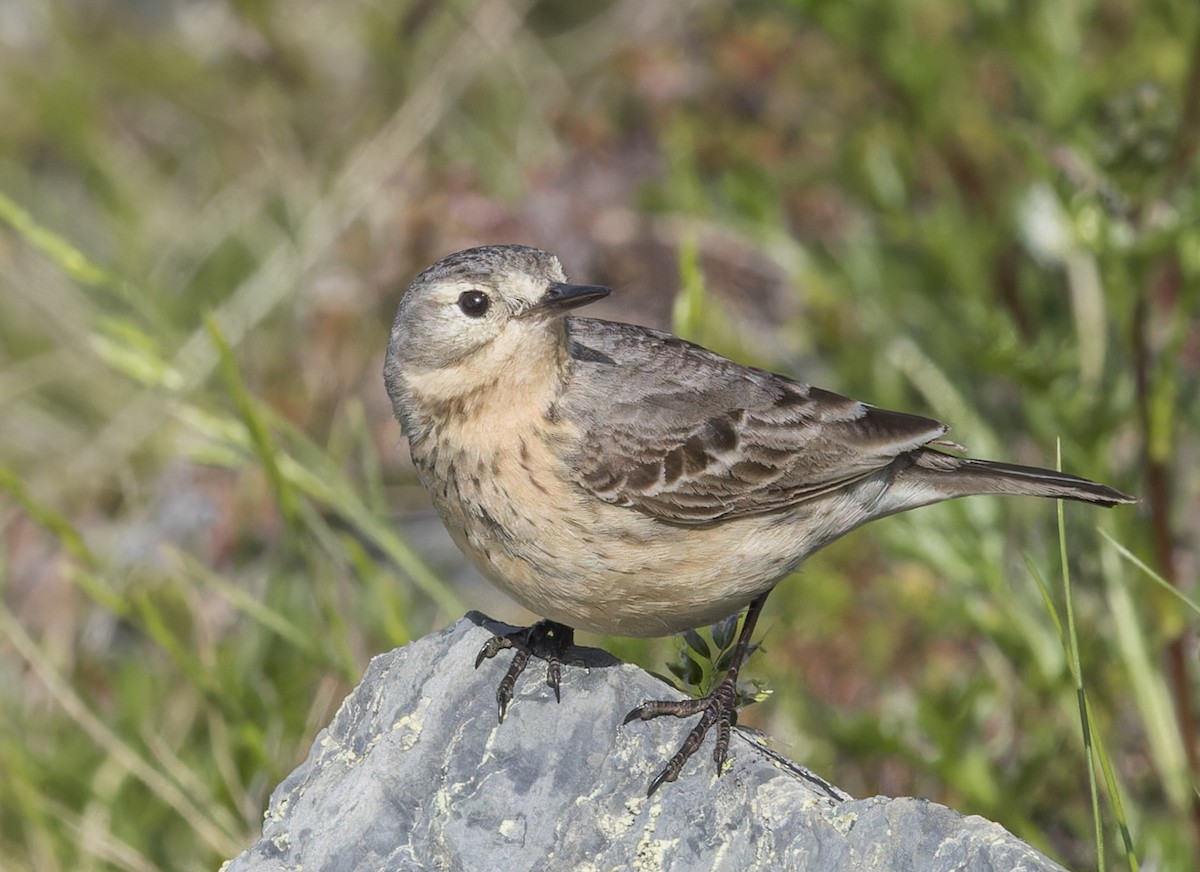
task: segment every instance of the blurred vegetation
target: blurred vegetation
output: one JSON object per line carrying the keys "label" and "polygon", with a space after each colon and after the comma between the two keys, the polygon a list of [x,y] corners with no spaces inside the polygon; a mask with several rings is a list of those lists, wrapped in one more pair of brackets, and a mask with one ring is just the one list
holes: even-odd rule
{"label": "blurred vegetation", "polygon": [[[1200,533],[1200,230],[1196,148],[1200,135],[1200,8],[1191,0],[871,0],[756,2],[498,0],[313,2],[185,0],[0,1],[0,826],[4,869],[211,869],[255,838],[269,791],[300,759],[372,655],[454,621],[468,604],[522,617],[463,579],[413,476],[379,376],[391,315],[408,278],[441,255],[469,244],[519,240],[558,251],[572,276],[620,288],[611,316],[676,327],[719,350],[876,403],[941,417],[976,455],[1048,465],[1060,439],[1064,467],[1141,495],[1140,507],[1106,512],[1068,505],[1065,519],[1081,675],[1111,775],[1098,774],[1105,867],[1193,870],[1197,853],[1197,618],[1097,532],[1101,531],[1195,599]],[[977,499],[901,515],[854,534],[809,561],[768,603],[753,671],[776,691],[745,714],[788,754],[855,793],[919,794],[996,820],[1069,866],[1095,869],[1098,850],[1076,689],[1058,620],[1066,616],[1052,503]],[[657,670],[679,642],[609,639],[609,649]]]}

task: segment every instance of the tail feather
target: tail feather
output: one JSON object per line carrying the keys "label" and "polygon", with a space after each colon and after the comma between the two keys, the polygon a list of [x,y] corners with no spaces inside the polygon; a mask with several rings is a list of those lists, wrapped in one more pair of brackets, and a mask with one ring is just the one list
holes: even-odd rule
{"label": "tail feather", "polygon": [[942,492],[946,498],[986,494],[1028,495],[1082,501],[1106,507],[1135,503],[1137,499],[1111,487],[1079,477],[1048,469],[1024,466],[994,461],[959,458],[929,448],[910,454],[914,463],[912,469],[927,484]]}

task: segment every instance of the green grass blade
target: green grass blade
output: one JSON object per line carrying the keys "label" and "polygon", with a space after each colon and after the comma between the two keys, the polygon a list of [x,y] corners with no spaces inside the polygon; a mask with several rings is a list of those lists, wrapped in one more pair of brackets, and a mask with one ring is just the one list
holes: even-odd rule
{"label": "green grass blade", "polygon": [[[1122,840],[1127,863],[1131,872],[1138,872],[1139,866],[1130,829],[1115,772],[1101,736],[1098,732],[1093,732],[1098,757],[1113,811]],[[1087,713],[1091,722],[1095,723],[1096,719],[1089,700],[1087,706]]]}
{"label": "green grass blade", "polygon": [[0,490],[6,491],[25,511],[31,519],[57,539],[67,553],[74,557],[91,570],[98,568],[101,562],[86,544],[82,536],[65,516],[37,500],[29,491],[22,479],[8,467],[0,465]]}
{"label": "green grass blade", "polygon": [[323,653],[313,638],[285,616],[250,594],[243,588],[228,581],[205,566],[198,560],[182,551],[176,550],[172,554],[190,574],[204,585],[215,590],[237,610],[270,632],[278,636],[307,656],[327,665],[333,665]]}
{"label": "green grass blade", "polygon": [[225,338],[215,318],[210,315],[205,320],[206,327],[218,354],[220,372],[248,434],[255,453],[262,464],[277,501],[286,526],[290,530],[297,528],[297,494],[290,482],[280,472],[276,452],[263,416],[259,410],[259,402],[251,395],[242,378],[231,347]]}
{"label": "green grass blade", "polygon": [[0,191],[0,221],[10,226],[25,243],[42,254],[67,276],[81,285],[106,291],[129,307],[148,323],[159,327],[163,326],[157,313],[148,303],[148,296],[130,283],[97,264],[64,237],[39,222],[17,202]]}
{"label": "green grass blade", "polygon": [[333,480],[306,467],[291,457],[283,457],[280,464],[281,472],[303,493],[327,505],[340,514],[345,521],[378,548],[448,615],[456,615],[465,611],[461,600],[437,574],[433,572],[390,524],[370,510],[353,489],[344,482]]}
{"label": "green grass blade", "polygon": [[[1095,769],[1095,753],[1091,735],[1091,725],[1080,660],[1078,638],[1075,623],[1066,537],[1064,504],[1062,500],[1056,500],[1059,547],[1069,647],[1069,660],[1078,700],[1082,734],[1087,764],[1088,781],[1093,813],[1098,870],[1102,872],[1105,868],[1103,826]],[[1056,468],[1061,472],[1061,441],[1058,441],[1056,455]]]}
{"label": "green grass blade", "polygon": [[1103,529],[1099,529],[1100,533],[1123,558],[1144,572],[1147,576],[1161,587],[1173,595],[1193,611],[1200,615],[1200,604],[1172,584],[1123,545],[1118,542]]}

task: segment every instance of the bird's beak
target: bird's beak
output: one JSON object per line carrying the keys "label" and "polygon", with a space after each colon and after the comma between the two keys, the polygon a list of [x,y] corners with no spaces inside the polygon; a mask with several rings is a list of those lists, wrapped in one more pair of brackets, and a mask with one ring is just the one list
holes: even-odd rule
{"label": "bird's beak", "polygon": [[545,294],[521,314],[530,315],[538,313],[548,314],[580,307],[603,298],[611,293],[610,289],[602,286],[561,283],[554,283],[549,285]]}

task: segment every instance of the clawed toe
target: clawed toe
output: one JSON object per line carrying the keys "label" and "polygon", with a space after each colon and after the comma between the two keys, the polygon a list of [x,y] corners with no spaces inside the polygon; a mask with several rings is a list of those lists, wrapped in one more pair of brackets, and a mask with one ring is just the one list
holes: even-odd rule
{"label": "clawed toe", "polygon": [[710,697],[698,699],[671,701],[649,701],[635,708],[627,714],[622,723],[627,724],[634,720],[649,720],[666,715],[670,715],[681,718],[696,714],[705,709]]}
{"label": "clawed toe", "polygon": [[717,731],[713,757],[720,775],[727,756],[731,728],[736,719],[736,683],[726,677],[712,693],[699,699],[676,701],[649,701],[634,709],[625,717],[623,723],[627,724],[634,720],[648,720],[667,715],[682,717],[701,714],[700,720],[687,736],[679,749],[666,766],[650,783],[646,796],[652,796],[662,784],[676,780],[687,761],[699,748],[709,730],[716,725]]}
{"label": "clawed toe", "polygon": [[503,722],[515,689],[516,682],[527,666],[531,656],[537,656],[547,662],[546,684],[554,690],[556,701],[561,701],[560,684],[562,658],[573,643],[574,632],[571,627],[544,619],[531,627],[520,629],[508,634],[494,636],[482,647],[475,660],[475,668],[505,649],[515,648],[514,658],[496,690],[499,722]]}

